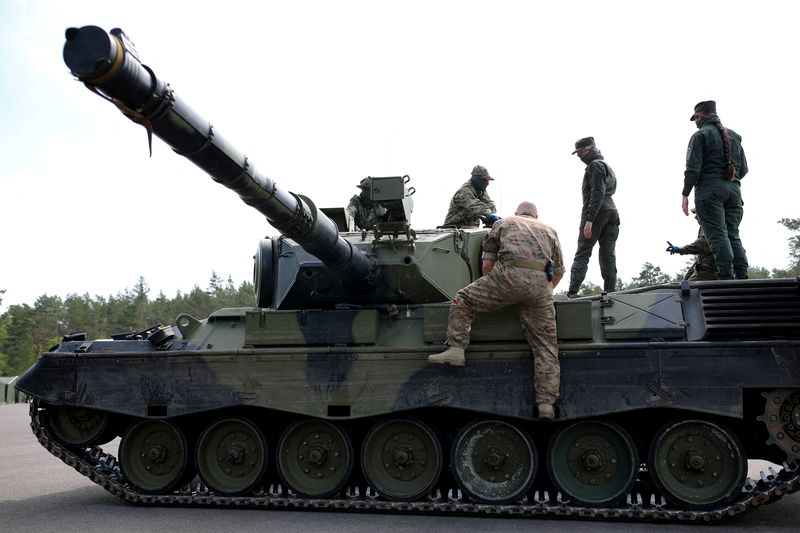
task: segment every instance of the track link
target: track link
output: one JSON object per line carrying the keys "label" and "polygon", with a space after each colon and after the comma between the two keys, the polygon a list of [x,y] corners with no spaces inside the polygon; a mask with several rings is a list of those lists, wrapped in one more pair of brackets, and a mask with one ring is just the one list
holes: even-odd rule
{"label": "track link", "polygon": [[494,505],[473,503],[465,499],[459,489],[450,489],[445,496],[438,489],[424,501],[400,502],[382,500],[374,490],[368,487],[362,492],[359,486],[349,487],[342,498],[308,499],[299,497],[278,485],[259,489],[251,495],[231,497],[216,495],[200,484],[193,483],[169,494],[153,495],[139,493],[125,482],[115,457],[106,453],[99,447],[89,447],[79,450],[67,448],[56,441],[42,422],[38,403],[35,399],[30,406],[31,428],[40,444],[53,455],[111,493],[131,503],[165,506],[169,505],[287,509],[302,509],[426,514],[569,517],[639,521],[680,521],[713,522],[735,517],[765,504],[773,503],[784,496],[800,489],[800,469],[795,463],[784,463],[780,471],[761,472],[759,480],[748,479],[740,497],[734,502],[719,509],[703,511],[688,511],[669,508],[664,499],[654,494],[646,498],[636,491],[629,494],[625,502],[619,506],[598,508],[574,505],[559,493],[551,494],[547,491],[537,491],[512,505]]}

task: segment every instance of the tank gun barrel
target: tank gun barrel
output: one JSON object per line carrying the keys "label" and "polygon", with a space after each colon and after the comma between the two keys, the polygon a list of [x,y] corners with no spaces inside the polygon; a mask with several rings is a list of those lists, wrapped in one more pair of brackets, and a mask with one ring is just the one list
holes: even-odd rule
{"label": "tank gun barrel", "polygon": [[372,262],[354,246],[339,236],[336,224],[319,210],[309,198],[279,189],[273,180],[258,171],[248,157],[227,142],[213,126],[176,95],[171,87],[140,61],[134,47],[122,30],[114,29],[110,33],[96,26],[67,29],[63,57],[72,74],[89,88],[114,104],[128,117],[164,141],[176,152],[207,172],[214,180],[237,193],[245,203],[257,209],[282,234],[292,239],[330,268],[340,273],[346,280],[355,282],[366,281],[373,276],[375,268]]}

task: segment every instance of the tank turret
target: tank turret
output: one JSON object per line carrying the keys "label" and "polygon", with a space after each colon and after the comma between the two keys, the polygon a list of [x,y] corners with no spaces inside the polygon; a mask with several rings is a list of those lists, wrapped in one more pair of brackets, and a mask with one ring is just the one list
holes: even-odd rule
{"label": "tank turret", "polygon": [[322,308],[345,304],[353,305],[430,303],[450,300],[457,290],[470,282],[478,273],[478,254],[484,230],[433,231],[421,234],[410,229],[411,196],[415,190],[407,187],[408,177],[370,177],[366,179],[372,200],[384,208],[380,223],[371,231],[369,240],[366,232],[339,233],[339,226],[307,197],[280,189],[274,181],[261,172],[247,156],[229,143],[210,123],[196,112],[148,67],[141,62],[133,45],[121,29],[113,29],[110,33],[96,26],[67,29],[63,57],[72,74],[89,88],[112,102],[131,120],[145,127],[149,135],[154,135],[209,174],[214,180],[237,193],[245,203],[258,210],[282,236],[261,241],[255,254],[254,283],[258,307],[282,309]]}

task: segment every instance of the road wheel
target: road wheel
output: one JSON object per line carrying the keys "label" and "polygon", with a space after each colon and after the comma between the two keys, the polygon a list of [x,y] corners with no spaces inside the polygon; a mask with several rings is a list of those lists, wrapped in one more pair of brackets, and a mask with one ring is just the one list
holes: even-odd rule
{"label": "road wheel", "polygon": [[529,435],[521,429],[500,420],[479,420],[469,424],[460,431],[453,444],[451,455],[451,463],[456,482],[469,497],[478,502],[497,504],[511,503],[521,498],[531,486],[537,470],[536,448]]}
{"label": "road wheel", "polygon": [[369,484],[389,499],[407,501],[415,500],[429,493],[439,478],[443,464],[442,449],[436,434],[423,422],[412,419],[392,419],[379,423],[371,429],[363,444],[361,459],[362,469]]}

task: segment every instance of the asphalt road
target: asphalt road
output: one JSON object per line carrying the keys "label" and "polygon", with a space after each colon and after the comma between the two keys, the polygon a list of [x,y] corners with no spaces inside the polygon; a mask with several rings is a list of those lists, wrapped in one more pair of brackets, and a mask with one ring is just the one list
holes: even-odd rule
{"label": "asphalt road", "polygon": [[[315,533],[365,533],[435,531],[439,533],[481,531],[497,533],[529,531],[603,532],[687,531],[691,523],[628,523],[528,518],[456,517],[297,511],[145,507],[127,504],[88,480],[41,448],[30,431],[27,405],[0,405],[0,533],[29,532],[170,532],[234,532],[263,531]],[[694,526],[715,531],[768,532],[800,530],[800,494],[794,494],[737,519],[719,524]],[[116,447],[114,443],[103,448]]]}

